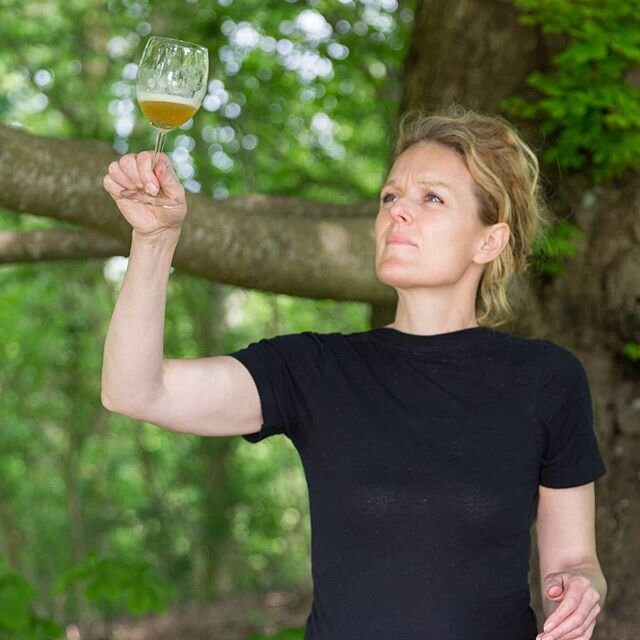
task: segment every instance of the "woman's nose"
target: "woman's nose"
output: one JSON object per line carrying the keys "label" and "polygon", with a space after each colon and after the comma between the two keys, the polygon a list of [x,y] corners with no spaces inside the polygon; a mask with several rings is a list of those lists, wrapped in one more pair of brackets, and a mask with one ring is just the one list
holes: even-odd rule
{"label": "woman's nose", "polygon": [[397,198],[392,204],[390,210],[391,215],[394,220],[400,220],[404,222],[409,222],[412,218],[410,211],[410,209],[407,205],[406,201],[402,198]]}

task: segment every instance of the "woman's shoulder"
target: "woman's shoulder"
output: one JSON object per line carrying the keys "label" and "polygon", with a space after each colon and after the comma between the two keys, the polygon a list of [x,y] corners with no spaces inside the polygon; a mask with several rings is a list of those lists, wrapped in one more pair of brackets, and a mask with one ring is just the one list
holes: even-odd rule
{"label": "woman's shoulder", "polygon": [[350,335],[338,332],[320,332],[309,330],[304,331],[281,333],[260,338],[249,341],[246,350],[270,352],[275,352],[285,358],[300,360],[322,359],[326,354],[338,348],[342,344],[346,344]]}
{"label": "woman's shoulder", "polygon": [[570,347],[548,338],[529,336],[523,336],[505,333],[503,342],[513,353],[517,353],[520,360],[527,363],[537,371],[539,383],[543,384],[553,382],[565,384],[578,382],[583,383],[587,377],[585,365],[577,353]]}
{"label": "woman's shoulder", "polygon": [[[435,346],[441,347],[445,350],[458,347],[472,352],[477,346],[499,354],[514,362],[525,363],[551,371],[584,369],[583,363],[573,350],[551,339],[533,336],[525,336],[493,328],[480,329],[476,331],[463,332],[462,341],[454,340],[448,336],[438,337]],[[305,353],[309,355],[313,353],[320,354],[327,351],[351,351],[353,347],[382,342],[391,346],[414,347],[424,345],[415,340],[416,336],[411,336],[383,328],[373,328],[353,331],[336,331],[324,332],[309,330],[293,333],[285,333],[265,338],[259,341],[290,352]],[[426,347],[434,347],[434,341],[427,340]],[[412,340],[407,346],[402,341]]]}
{"label": "woman's shoulder", "polygon": [[532,336],[519,336],[507,334],[513,341],[519,343],[523,349],[527,349],[532,355],[535,355],[546,361],[562,363],[580,362],[579,358],[572,349],[548,338]]}

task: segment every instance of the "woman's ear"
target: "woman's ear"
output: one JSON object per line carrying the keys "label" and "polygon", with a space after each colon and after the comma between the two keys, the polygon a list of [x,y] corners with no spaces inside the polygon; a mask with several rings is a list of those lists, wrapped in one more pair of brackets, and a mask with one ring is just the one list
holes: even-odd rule
{"label": "woman's ear", "polygon": [[483,233],[480,248],[475,257],[476,262],[482,264],[486,264],[497,258],[508,244],[510,236],[510,229],[507,223],[497,223],[486,228]]}

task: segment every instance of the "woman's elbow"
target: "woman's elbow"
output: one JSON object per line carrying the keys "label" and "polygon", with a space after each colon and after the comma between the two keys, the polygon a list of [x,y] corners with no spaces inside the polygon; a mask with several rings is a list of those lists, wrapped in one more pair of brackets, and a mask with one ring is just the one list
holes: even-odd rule
{"label": "woman's elbow", "polygon": [[104,408],[110,411],[114,412],[118,412],[117,406],[112,400],[103,386],[101,389],[101,403]]}
{"label": "woman's elbow", "polygon": [[138,412],[130,403],[126,403],[121,400],[117,400],[113,396],[109,394],[108,390],[103,386],[101,390],[101,403],[104,408],[111,412],[112,412],[128,416],[134,418]]}

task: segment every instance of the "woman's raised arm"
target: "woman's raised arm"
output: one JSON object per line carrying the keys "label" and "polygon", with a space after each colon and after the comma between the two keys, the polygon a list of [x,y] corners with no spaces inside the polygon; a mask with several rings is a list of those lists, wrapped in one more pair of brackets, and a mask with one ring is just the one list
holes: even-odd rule
{"label": "woman's raised arm", "polygon": [[[164,358],[164,321],[168,281],[172,260],[187,211],[185,193],[166,156],[161,155],[154,172],[151,168],[152,152],[144,152],[137,155],[130,154],[111,164],[104,180],[104,188],[114,199],[123,215],[133,227],[131,248],[127,272],[118,296],[105,342],[102,376],[102,401],[105,408],[173,430],[204,435],[233,435],[259,431],[262,421],[260,399],[253,379],[245,367],[233,357],[225,356],[187,360],[169,360]],[[120,198],[121,190],[143,187],[152,192],[160,187],[170,197],[178,201],[179,207],[163,209]]]}

